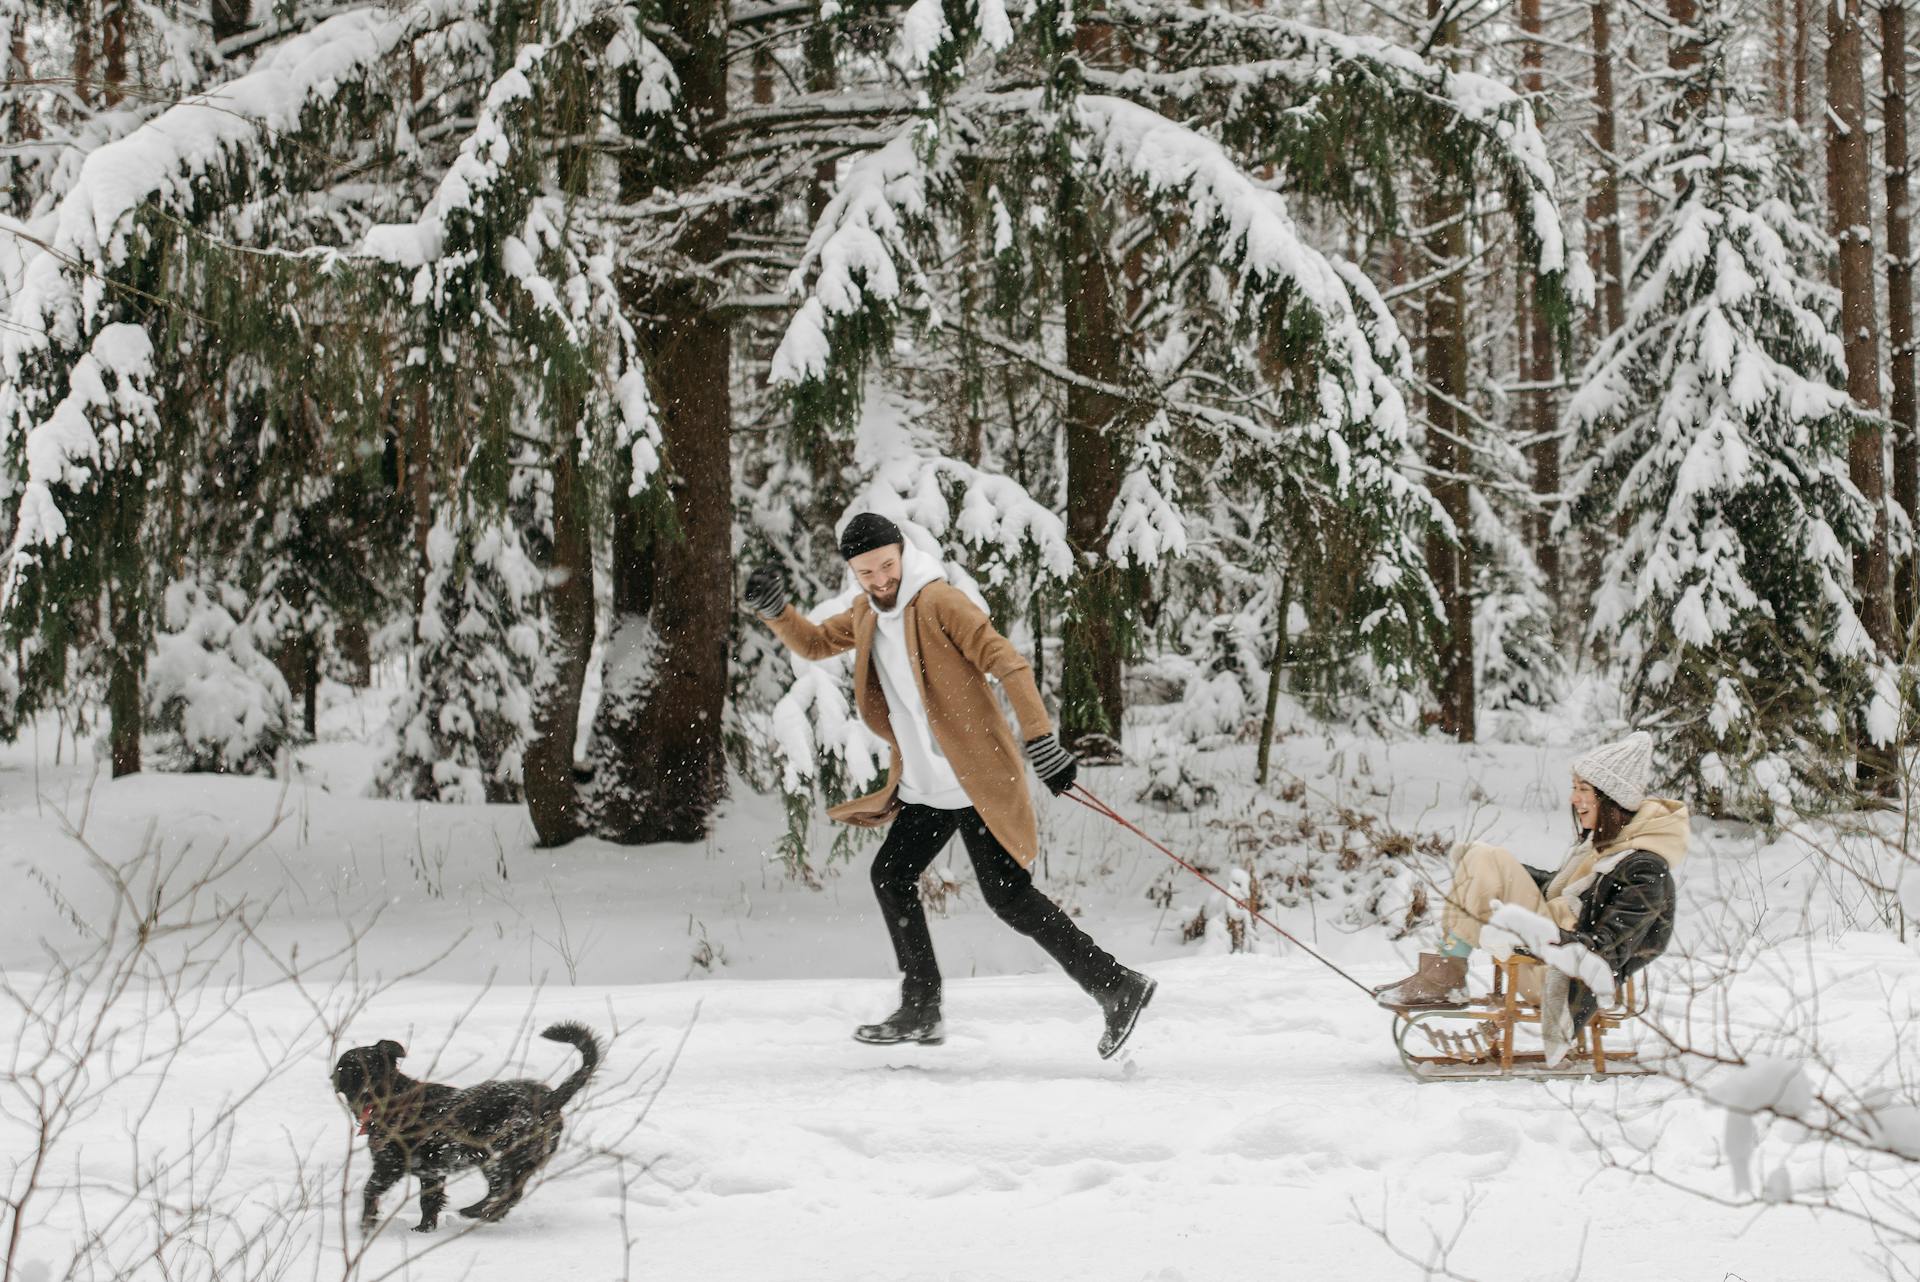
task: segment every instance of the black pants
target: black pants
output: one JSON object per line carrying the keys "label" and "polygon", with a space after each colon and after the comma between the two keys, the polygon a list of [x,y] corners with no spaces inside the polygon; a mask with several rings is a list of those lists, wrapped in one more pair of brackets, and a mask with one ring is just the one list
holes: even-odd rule
{"label": "black pants", "polygon": [[1115,985],[1126,971],[1078,927],[1068,915],[1034,886],[1030,873],[1005,850],[973,809],[946,810],[908,803],[896,818],[872,865],[871,877],[903,976],[903,1000],[906,1005],[937,1008],[941,998],[941,978],[919,893],[920,876],[958,829],[969,854],[987,905],[1009,926],[1038,943],[1081,988],[1097,997]]}

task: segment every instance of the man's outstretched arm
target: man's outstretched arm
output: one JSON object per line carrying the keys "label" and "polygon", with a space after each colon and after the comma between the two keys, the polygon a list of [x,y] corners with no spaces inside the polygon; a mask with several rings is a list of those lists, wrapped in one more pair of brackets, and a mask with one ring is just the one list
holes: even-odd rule
{"label": "man's outstretched arm", "polygon": [[843,611],[816,625],[788,602],[785,576],[778,566],[767,564],[758,567],[750,574],[746,588],[746,599],[786,646],[809,661],[820,661],[854,647],[852,610]]}

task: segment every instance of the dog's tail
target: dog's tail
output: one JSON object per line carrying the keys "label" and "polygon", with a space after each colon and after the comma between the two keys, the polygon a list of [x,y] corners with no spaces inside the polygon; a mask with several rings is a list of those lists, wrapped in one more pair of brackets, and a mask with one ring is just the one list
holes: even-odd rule
{"label": "dog's tail", "polygon": [[548,1110],[557,1112],[586,1084],[601,1059],[601,1047],[596,1037],[584,1024],[568,1021],[554,1024],[543,1031],[541,1036],[549,1040],[571,1044],[580,1052],[584,1062],[579,1068],[549,1094],[545,1104]]}

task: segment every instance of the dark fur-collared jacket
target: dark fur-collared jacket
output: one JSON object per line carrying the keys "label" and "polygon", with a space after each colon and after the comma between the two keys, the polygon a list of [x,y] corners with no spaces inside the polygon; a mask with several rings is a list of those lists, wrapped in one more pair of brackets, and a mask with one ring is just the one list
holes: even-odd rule
{"label": "dark fur-collared jacket", "polygon": [[[1688,808],[1676,801],[1649,798],[1615,841],[1597,854],[1583,841],[1559,873],[1527,868],[1549,902],[1548,911],[1563,926],[1568,942],[1578,942],[1600,956],[1613,972],[1617,984],[1665,952],[1675,925],[1677,890],[1673,870],[1685,857],[1688,839]],[[1585,984],[1573,982],[1568,998],[1576,1030],[1598,1009],[1598,999]]]}

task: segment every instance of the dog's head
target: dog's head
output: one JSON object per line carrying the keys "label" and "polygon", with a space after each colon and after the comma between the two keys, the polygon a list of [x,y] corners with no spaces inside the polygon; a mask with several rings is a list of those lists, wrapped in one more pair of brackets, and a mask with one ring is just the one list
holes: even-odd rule
{"label": "dog's head", "polygon": [[393,1095],[398,1061],[406,1053],[400,1044],[391,1040],[382,1040],[374,1045],[350,1049],[341,1055],[332,1070],[331,1081],[336,1093],[342,1095],[364,1120],[368,1110]]}

